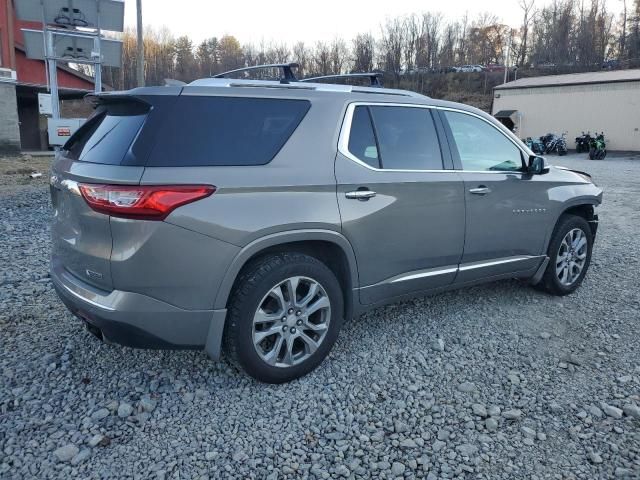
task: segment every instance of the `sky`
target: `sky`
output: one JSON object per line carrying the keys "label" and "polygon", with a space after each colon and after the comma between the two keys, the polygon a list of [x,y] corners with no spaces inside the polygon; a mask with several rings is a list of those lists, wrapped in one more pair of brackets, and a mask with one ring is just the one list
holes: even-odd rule
{"label": "sky", "polygon": [[[322,0],[318,1],[292,0],[143,0],[143,23],[154,27],[167,26],[176,36],[188,34],[196,43],[205,38],[227,34],[235,35],[241,43],[258,44],[262,41],[291,44],[301,39],[310,45],[319,40],[330,41],[336,37],[351,39],[358,33],[369,32],[377,36],[380,31],[380,26],[386,18],[427,11],[440,11],[446,18],[457,19],[469,12],[470,18],[479,13],[488,11],[503,19],[504,23],[515,26],[520,23],[521,13],[518,0],[442,0],[438,1],[420,0]],[[136,0],[125,0],[125,25],[136,26]],[[537,0],[536,4],[541,5],[549,0]],[[610,0],[610,4],[620,3],[615,0]]]}

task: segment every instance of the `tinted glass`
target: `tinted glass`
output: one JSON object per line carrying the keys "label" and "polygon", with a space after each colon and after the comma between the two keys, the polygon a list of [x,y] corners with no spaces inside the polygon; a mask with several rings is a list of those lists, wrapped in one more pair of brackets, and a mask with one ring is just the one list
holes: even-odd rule
{"label": "tinted glass", "polygon": [[379,162],[376,142],[368,108],[364,106],[357,106],[354,111],[349,138],[349,143],[348,148],[350,153],[359,159],[372,167],[379,168]]}
{"label": "tinted glass", "polygon": [[380,152],[379,152],[382,168],[389,169],[438,170],[443,168],[442,159],[435,125],[429,109],[409,107],[398,107],[372,106],[370,109],[375,127]]}
{"label": "tinted glass", "polygon": [[99,106],[96,111],[69,140],[63,148],[67,151],[67,156],[72,159],[94,163],[119,165],[127,153],[146,118],[147,107],[136,103],[121,103]]}
{"label": "tinted glass", "polygon": [[310,108],[310,102],[303,100],[225,97],[181,96],[167,115],[162,127],[155,147],[147,164],[151,166],[229,166],[262,165],[270,162],[290,137]]}
{"label": "tinted glass", "polygon": [[522,163],[520,151],[506,136],[485,121],[470,115],[456,112],[444,111],[454,138],[458,154],[464,170],[481,171],[517,171],[522,169]]}

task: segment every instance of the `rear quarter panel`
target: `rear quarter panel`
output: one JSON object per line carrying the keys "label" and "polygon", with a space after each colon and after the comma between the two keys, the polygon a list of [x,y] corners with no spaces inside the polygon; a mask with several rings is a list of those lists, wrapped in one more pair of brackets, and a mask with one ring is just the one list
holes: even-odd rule
{"label": "rear quarter panel", "polygon": [[201,201],[181,207],[172,213],[165,221],[238,246],[242,247],[259,238],[282,231],[301,229],[325,229],[340,231],[340,218],[336,197],[336,184],[334,172],[334,164],[342,103],[324,95],[312,99],[312,106],[306,116],[285,145],[271,162],[262,166],[196,167],[146,167],[141,184],[167,183],[167,179],[176,184],[208,184],[216,186],[217,190],[215,194]]}

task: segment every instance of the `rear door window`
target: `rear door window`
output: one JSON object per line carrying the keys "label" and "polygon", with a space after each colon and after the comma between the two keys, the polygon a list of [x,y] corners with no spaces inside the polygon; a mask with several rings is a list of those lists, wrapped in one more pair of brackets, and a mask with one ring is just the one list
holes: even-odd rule
{"label": "rear door window", "polygon": [[167,114],[157,138],[155,146],[147,164],[149,166],[239,166],[262,165],[269,163],[285,144],[298,126],[310,108],[310,102],[306,100],[212,96],[180,96],[171,110]]}
{"label": "rear door window", "polygon": [[357,106],[354,110],[349,137],[348,149],[351,154],[361,161],[372,167],[376,168],[380,167],[376,141],[368,107],[364,106]]}
{"label": "rear door window", "polygon": [[383,169],[422,170],[443,170],[443,164],[439,141],[433,118],[430,109],[424,108],[396,106],[370,106],[370,110],[377,139],[379,159]]}

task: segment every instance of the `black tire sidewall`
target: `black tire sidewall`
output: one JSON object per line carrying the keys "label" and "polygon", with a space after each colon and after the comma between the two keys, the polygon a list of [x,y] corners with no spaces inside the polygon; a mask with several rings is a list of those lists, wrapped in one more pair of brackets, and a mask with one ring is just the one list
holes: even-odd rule
{"label": "black tire sidewall", "polygon": [[[593,246],[593,236],[588,223],[584,218],[573,215],[568,215],[561,218],[560,222],[555,230],[548,249],[549,265],[544,279],[548,290],[560,295],[565,295],[574,292],[582,283],[590,265]],[[568,286],[561,283],[557,277],[556,272],[556,261],[560,245],[567,233],[576,228],[582,230],[587,239],[587,256],[585,264],[580,275],[572,285]]]}
{"label": "black tire sidewall", "polygon": [[[301,262],[291,261],[276,267],[266,274],[259,277],[255,286],[243,300],[237,311],[238,313],[230,339],[234,344],[238,363],[246,372],[257,380],[269,383],[283,383],[305,375],[317,367],[328,354],[336,340],[343,322],[344,303],[342,291],[339,282],[331,270],[323,264],[311,257],[305,256],[305,261]],[[255,349],[252,339],[253,317],[259,303],[274,286],[286,279],[295,276],[304,276],[315,280],[323,287],[329,298],[331,309],[331,317],[327,334],[317,351],[301,364],[285,368],[267,365],[259,356]]]}

